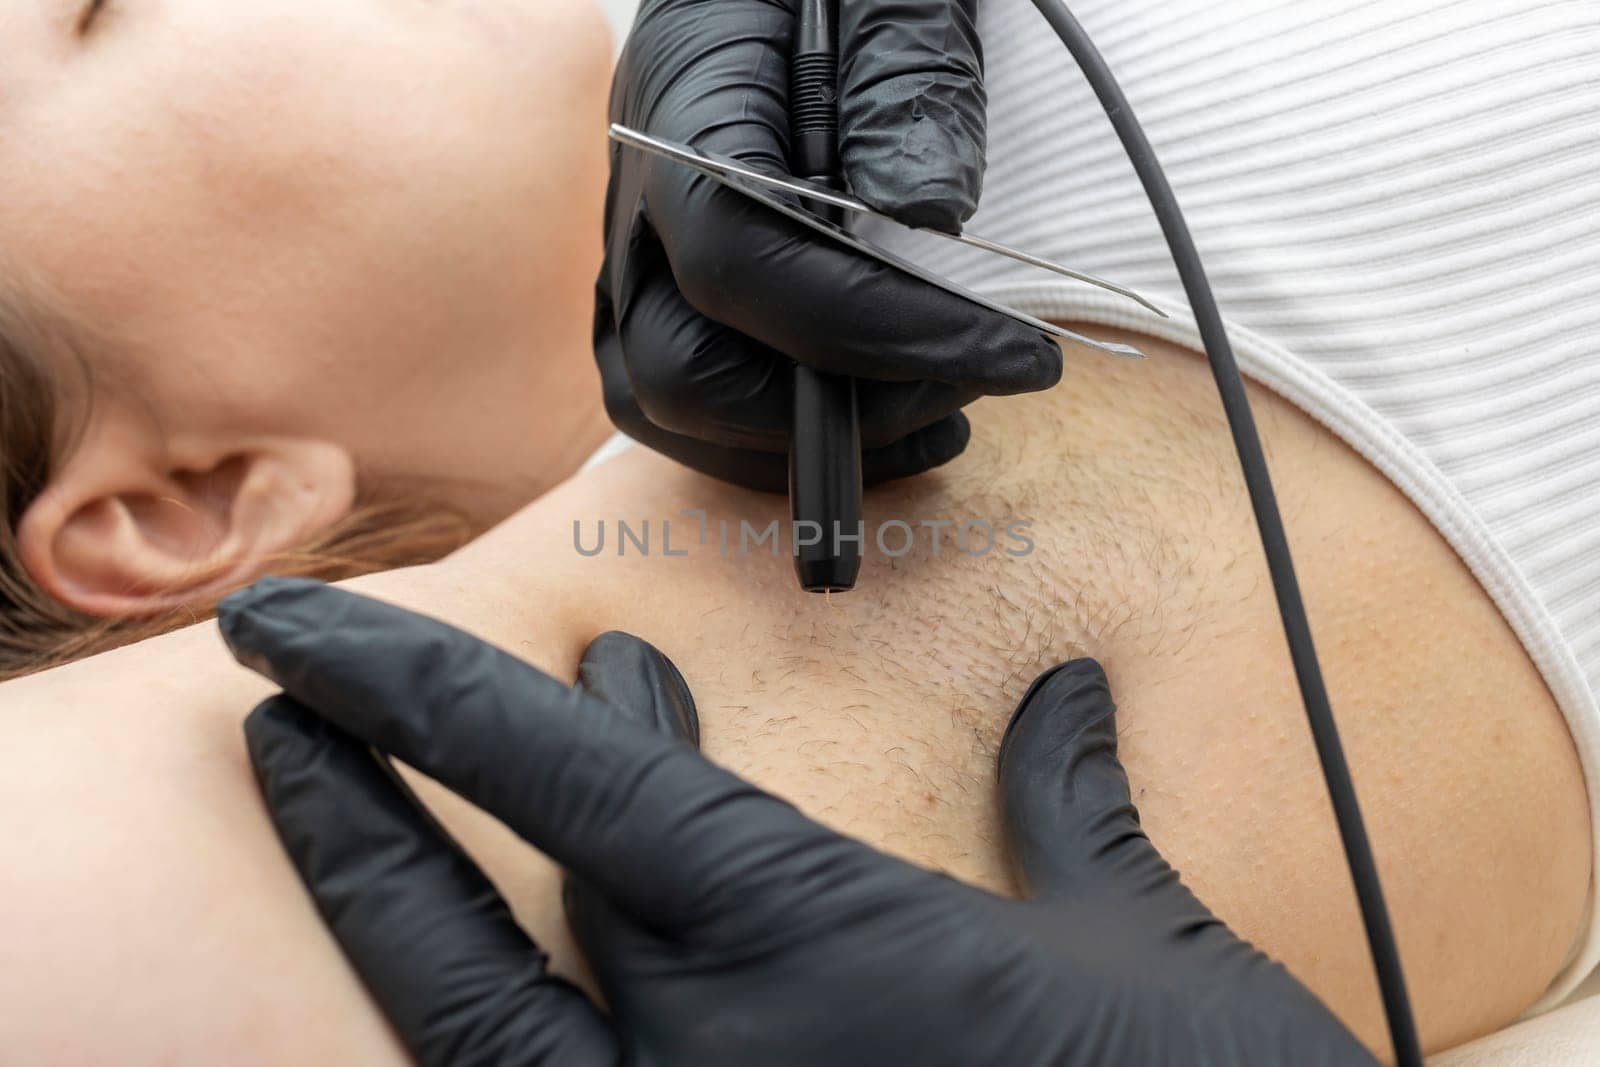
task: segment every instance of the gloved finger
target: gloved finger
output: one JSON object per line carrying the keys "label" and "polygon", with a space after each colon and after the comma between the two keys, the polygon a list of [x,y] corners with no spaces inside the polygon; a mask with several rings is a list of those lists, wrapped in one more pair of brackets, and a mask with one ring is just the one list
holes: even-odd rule
{"label": "gloved finger", "polygon": [[977,0],[919,0],[915,3],[844,3],[839,6],[841,62],[840,77],[840,123],[841,155],[851,190],[864,201],[907,224],[957,232],[978,206],[986,147],[986,109],[981,42],[977,31]]}
{"label": "gloved finger", "polygon": [[[633,394],[631,382],[614,332],[602,330],[596,341],[596,355],[601,374],[605,407],[614,425],[630,438],[684,465],[725,482],[760,492],[786,493],[788,482],[787,440],[776,450],[729,448],[659,428],[645,416]],[[862,462],[864,484],[870,486],[919,474],[948,462],[963,453],[970,439],[971,427],[965,415],[958,412],[881,447],[864,450]]]}
{"label": "gloved finger", "polygon": [[613,425],[630,438],[686,466],[724,482],[763,492],[784,492],[787,485],[787,462],[785,456],[774,452],[718,446],[695,438],[661,429],[647,418],[634,395],[632,383],[615,329],[608,326],[599,326],[595,338],[596,363],[600,371],[604,406]]}
{"label": "gloved finger", "polygon": [[792,363],[782,355],[695,311],[680,293],[663,251],[656,240],[645,235],[631,244],[626,283],[617,310],[617,352],[621,355],[634,402],[654,426],[723,447],[780,452],[787,448],[792,392]]}
{"label": "gloved finger", "polygon": [[796,19],[788,2],[766,0],[729,0],[717,4],[712,23],[673,4],[645,4],[620,56],[610,109],[611,117],[650,134],[736,159],[773,174],[787,174],[788,88],[787,60]]}
{"label": "gloved finger", "polygon": [[335,937],[411,1053],[425,1066],[500,1065],[508,1063],[610,1065],[617,1061],[617,1042],[608,1024],[580,991],[547,971],[545,957],[525,934],[486,877],[421,807],[386,762],[285,696],[261,704],[245,721],[246,745],[271,817],[287,851]]}
{"label": "gloved finger", "polygon": [[999,771],[1003,827],[1014,863],[1027,886],[1035,895],[1060,898],[1107,888],[1136,897],[1177,888],[1177,876],[1144,835],[1117,752],[1115,708],[1103,670],[1093,659],[1077,659],[1046,672],[1035,681],[1020,702],[1001,743]]}
{"label": "gloved finger", "polygon": [[649,644],[629,634],[613,631],[599,635],[587,648],[579,667],[578,688],[607,704],[622,716],[655,733],[699,747],[699,726],[696,706],[686,681],[669,658]]}
{"label": "gloved finger", "polygon": [[920,474],[943,465],[964,452],[971,438],[971,426],[965,414],[957,412],[925,428],[914,432],[890,444],[863,452],[863,480],[865,485],[872,486]]}
{"label": "gloved finger", "polygon": [[[631,438],[685,465],[723,481],[757,491],[780,494],[788,490],[788,456],[758,451],[723,449],[659,430],[645,420],[643,425],[621,427]],[[927,428],[881,448],[865,451],[862,458],[863,482],[868,487],[921,474],[950,462],[964,451],[970,439],[970,423],[965,415],[958,412]]]}
{"label": "gloved finger", "polygon": [[217,611],[222,632],[237,660],[276,682],[288,695],[360,740],[415,767],[484,809],[638,920],[657,929],[693,934],[705,923],[772,921],[761,909],[789,884],[785,875],[817,850],[848,851],[848,844],[783,803],[711,764],[689,746],[640,728],[608,705],[451,626],[332,587],[304,579],[266,579],[223,600]]}
{"label": "gloved finger", "polygon": [[[647,422],[638,433],[624,426],[624,432],[653,450],[722,481],[759,491],[780,494],[788,490],[788,455],[758,451],[722,449],[660,430]],[[911,434],[884,447],[862,452],[863,484],[868,487],[928,472],[961,455],[970,440],[970,423],[965,415],[958,412],[923,430]]]}
{"label": "gloved finger", "polygon": [[1050,388],[1060,380],[1063,358],[1057,345],[1041,332],[825,238],[800,223],[683,168],[664,164],[653,168],[645,186],[649,218],[668,256],[680,293],[696,311],[792,359],[822,371],[885,381],[935,381],[989,395],[1008,395]]}
{"label": "gloved finger", "polygon": [[[778,452],[786,451],[791,433],[793,363],[784,356],[696,312],[682,296],[663,256],[646,270],[641,257],[616,327],[635,401],[648,420],[661,429],[725,447]],[[862,380],[858,383],[858,405],[863,447],[869,449],[883,447],[952,414],[979,397],[976,390],[931,381],[889,382]]]}
{"label": "gloved finger", "polygon": [[867,453],[883,449],[899,441],[959,414],[978,397],[970,391],[933,382],[901,383],[857,381],[857,395],[863,450]]}
{"label": "gloved finger", "polygon": [[[642,728],[699,747],[699,725],[692,695],[680,672],[664,654],[638,638],[617,631],[600,635],[587,648],[579,668],[578,686]],[[610,1006],[614,1013],[626,1008],[614,998],[624,994],[613,980],[612,962],[655,936],[611,905],[588,881],[569,874],[563,881],[563,907],[570,927],[590,965],[612,998]]]}

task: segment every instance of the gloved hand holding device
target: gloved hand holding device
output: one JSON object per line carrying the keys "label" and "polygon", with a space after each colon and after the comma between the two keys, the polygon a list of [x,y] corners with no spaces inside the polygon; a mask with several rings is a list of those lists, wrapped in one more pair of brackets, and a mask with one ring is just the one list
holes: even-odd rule
{"label": "gloved hand holding device", "polygon": [[[1061,355],[1053,342],[1034,330],[842,247],[684,168],[614,144],[606,216],[606,258],[598,285],[595,342],[610,417],[630,436],[698,470],[749,487],[779,492],[785,487],[791,414],[790,361],[857,378],[865,480],[870,483],[918,473],[959,455],[970,433],[960,409],[978,397],[1046,389],[1061,377]],[[974,0],[851,0],[840,5],[840,154],[853,194],[908,224],[956,230],[976,207],[984,162],[984,93]],[[613,120],[658,137],[727,155],[773,173],[788,174],[790,55],[798,0],[644,0],[618,66],[611,106]]]}
{"label": "gloved hand holding device", "polygon": [[[221,627],[236,656],[285,688],[253,713],[245,726],[251,757],[281,837],[332,930],[408,1047],[423,1065],[804,1065],[1372,1064],[1371,1056],[1304,986],[1234,935],[1187,891],[1141,831],[1116,750],[1114,708],[1099,665],[1080,659],[1043,674],[1020,703],[1000,749],[1000,788],[1007,839],[1031,900],[1007,900],[889,857],[831,831],[699,756],[694,701],[677,669],[649,645],[621,634],[605,634],[587,649],[576,689],[441,623],[309,581],[270,579],[222,603]],[[484,876],[418,805],[368,745],[422,770],[498,817],[569,871],[567,913],[610,1004],[609,1017],[555,976]]]}

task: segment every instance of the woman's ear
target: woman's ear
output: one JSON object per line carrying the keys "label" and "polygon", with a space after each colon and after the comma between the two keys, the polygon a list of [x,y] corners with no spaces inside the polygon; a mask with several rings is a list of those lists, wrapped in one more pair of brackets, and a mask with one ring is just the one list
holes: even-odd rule
{"label": "woman's ear", "polygon": [[162,447],[159,452],[108,427],[99,427],[84,439],[23,517],[16,532],[25,568],[47,593],[68,606],[104,619],[159,615],[189,603],[213,599],[267,572],[277,557],[299,548],[348,514],[355,498],[355,464],[342,446],[285,437],[232,442],[226,447]]}

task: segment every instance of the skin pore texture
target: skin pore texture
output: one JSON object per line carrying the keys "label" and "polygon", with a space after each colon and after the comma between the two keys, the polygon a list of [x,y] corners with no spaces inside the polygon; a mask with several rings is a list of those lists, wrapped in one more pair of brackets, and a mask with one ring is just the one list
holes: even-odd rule
{"label": "skin pore texture", "polygon": [[[1030,521],[1031,555],[962,555],[946,535],[937,557],[925,530],[903,559],[869,552],[857,593],[825,600],[798,592],[787,558],[718,553],[716,520],[763,525],[785,513],[784,501],[718,485],[639,449],[576,477],[441,564],[360,579],[352,587],[450,620],[569,680],[588,640],[610,628],[648,638],[677,662],[698,698],[707,755],[832,825],[897,854],[1004,893],[1013,888],[995,833],[994,752],[1015,701],[1039,670],[1077,654],[1101,659],[1119,702],[1122,753],[1148,833],[1211,908],[1301,978],[1377,1050],[1385,1033],[1359,921],[1225,428],[1203,360],[1169,345],[1138,338],[1153,358],[1138,365],[1069,349],[1065,383],[1050,393],[977,405],[970,451],[941,471],[869,492],[867,520]],[[239,722],[269,687],[231,662],[207,624],[0,688],[0,908],[17,917],[0,974],[0,1038],[22,1062],[400,1062],[402,1055],[324,930],[271,833],[244,756]],[[1507,1024],[1541,993],[1580,934],[1591,868],[1582,771],[1558,710],[1503,618],[1438,534],[1382,476],[1292,406],[1252,388],[1333,699],[1380,866],[1425,1044],[1438,1050]],[[581,973],[561,920],[556,873],[544,860],[460,801],[422,782],[421,793],[486,868],[566,974]],[[617,556],[613,522],[651,519],[653,554]],[[589,548],[604,518],[608,551],[589,559],[574,550],[574,521]],[[685,509],[705,509],[712,538],[702,547]],[[662,556],[661,520],[673,521],[675,557]]]}

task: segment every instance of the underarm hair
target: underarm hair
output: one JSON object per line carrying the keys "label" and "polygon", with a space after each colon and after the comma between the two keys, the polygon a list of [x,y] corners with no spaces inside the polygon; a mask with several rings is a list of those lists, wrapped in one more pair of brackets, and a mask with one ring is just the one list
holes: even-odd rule
{"label": "underarm hair", "polygon": [[1104,654],[1112,644],[1158,659],[1181,654],[1205,620],[1224,607],[1217,598],[1237,596],[1235,583],[1212,583],[1209,576],[1232,567],[1249,547],[1230,526],[1246,506],[1242,487],[1197,426],[1172,426],[1140,443],[1084,448],[1060,428],[1061,420],[1039,417],[1055,405],[1028,414],[975,419],[980,427],[967,456],[941,479],[873,491],[869,522],[981,519],[996,530],[1013,521],[1027,522],[1031,551],[1015,556],[999,550],[975,558],[958,552],[948,527],[937,559],[929,535],[916,539],[914,552],[896,562],[896,575],[868,600],[853,601],[847,626],[836,615],[798,616],[786,623],[782,643],[796,662],[772,665],[777,675],[815,661],[871,679],[873,688],[937,706],[959,692],[971,706],[971,728],[982,745],[999,741],[996,709],[1009,708],[1041,671],[1071,658]]}

